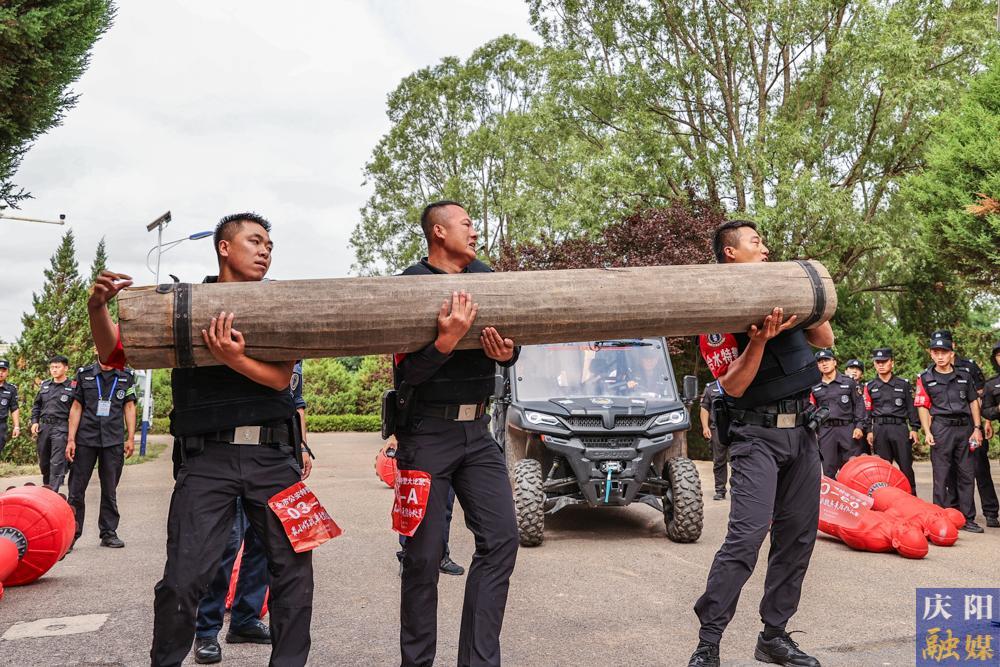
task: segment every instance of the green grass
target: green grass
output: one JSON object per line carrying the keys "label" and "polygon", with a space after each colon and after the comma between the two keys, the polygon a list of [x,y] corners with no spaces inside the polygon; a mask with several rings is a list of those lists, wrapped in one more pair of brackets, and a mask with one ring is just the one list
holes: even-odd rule
{"label": "green grass", "polygon": [[0,462],[0,478],[8,477],[21,476],[41,473],[37,465],[26,464],[20,465],[7,462]]}
{"label": "green grass", "polygon": [[144,463],[156,459],[167,449],[167,443],[156,443],[147,441],[146,456],[139,456],[139,445],[136,446],[133,456],[126,458],[125,465],[131,465]]}

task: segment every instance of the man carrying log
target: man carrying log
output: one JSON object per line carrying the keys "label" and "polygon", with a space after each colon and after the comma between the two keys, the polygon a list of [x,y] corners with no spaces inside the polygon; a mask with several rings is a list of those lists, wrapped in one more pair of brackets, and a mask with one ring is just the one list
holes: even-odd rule
{"label": "man carrying log", "polygon": [[[801,650],[784,629],[797,608],[803,580],[815,542],[819,514],[820,458],[808,393],[820,377],[810,346],[829,347],[835,342],[830,324],[806,322],[796,328],[796,315],[785,319],[782,308],[774,308],[760,326],[752,325],[746,333],[705,335],[700,337],[700,348],[724,395],[713,404],[721,443],[729,445],[731,468],[731,507],[727,537],[712,563],[705,592],[694,607],[700,621],[699,644],[690,659],[689,667],[719,666],[719,645],[723,632],[733,616],[742,589],[754,569],[762,542],[770,531],[771,539],[764,595],[759,608],[764,627],[757,640],[754,656],[757,660],[786,665],[817,667],[821,663]],[[713,251],[719,263],[767,262],[769,252],[752,222],[737,220],[726,223],[714,232]]]}
{"label": "man carrying log", "polygon": [[[244,335],[234,327],[235,313],[221,313],[201,332],[209,351],[221,365],[175,369],[172,373],[173,409],[170,416],[176,449],[181,458],[168,516],[167,559],[162,580],[155,587],[153,643],[150,656],[153,665],[180,665],[191,649],[199,598],[217,572],[234,519],[236,498],[240,498],[250,524],[264,543],[272,579],[269,604],[272,642],[270,665],[282,666],[305,665],[309,651],[313,588],[311,552],[295,553],[278,517],[270,510],[267,500],[302,478],[302,435],[289,386],[295,362],[263,362],[246,356]],[[220,275],[207,278],[206,282],[261,282],[271,263],[270,222],[251,212],[223,217],[215,229],[215,245]],[[132,280],[127,276],[106,271],[96,279],[88,303],[92,332],[101,359],[109,365],[124,366],[125,356],[118,330],[105,305]]]}
{"label": "man carrying log", "polygon": [[[496,364],[511,366],[519,355],[513,341],[487,326],[480,335],[482,349],[456,350],[456,346],[474,323],[478,308],[469,294],[457,292],[439,308],[437,338],[418,352],[395,356],[394,379],[398,393],[405,400],[394,425],[398,443],[396,458],[399,470],[430,473],[430,490],[422,520],[406,544],[402,561],[400,647],[403,667],[432,666],[436,651],[437,586],[443,550],[441,537],[445,528],[449,487],[454,489],[475,539],[476,550],[468,573],[458,649],[458,665],[500,665],[500,636],[510,577],[514,569],[518,539],[513,501],[504,455],[489,431],[487,405],[494,391]],[[420,219],[428,244],[428,256],[404,271],[403,276],[489,272],[490,268],[476,259],[477,232],[464,208],[456,202],[445,201],[428,204]]]}

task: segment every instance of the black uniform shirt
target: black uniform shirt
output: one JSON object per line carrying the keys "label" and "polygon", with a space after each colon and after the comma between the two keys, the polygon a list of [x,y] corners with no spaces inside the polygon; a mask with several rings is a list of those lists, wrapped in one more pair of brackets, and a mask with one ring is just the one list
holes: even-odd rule
{"label": "black uniform shirt", "polygon": [[715,429],[716,426],[712,409],[712,401],[716,398],[721,396],[722,394],[718,381],[714,381],[706,385],[701,402],[701,407],[705,409],[709,414],[709,424],[711,429]]}
{"label": "black uniform shirt", "polygon": [[917,430],[919,426],[919,418],[913,402],[911,384],[905,379],[898,376],[892,376],[888,382],[883,382],[879,376],[865,384],[864,394],[866,406],[872,417],[892,417],[909,421],[911,430]]}
{"label": "black uniform shirt", "polygon": [[997,375],[985,381],[985,389],[982,402],[982,414],[985,419],[994,420],[1000,420],[1000,375]]}
{"label": "black uniform shirt", "polygon": [[838,373],[829,384],[822,382],[812,387],[812,399],[818,407],[825,407],[829,409],[828,419],[852,421],[856,428],[864,428],[867,418],[863,398],[855,381],[842,373]]}
{"label": "black uniform shirt", "polygon": [[45,380],[39,389],[32,406],[31,423],[38,423],[44,420],[44,423],[53,424],[57,430],[66,430],[68,426],[68,418],[73,398],[74,388],[72,383],[68,378],[61,383],[57,383],[53,380]]}
{"label": "black uniform shirt", "polygon": [[[97,447],[109,447],[123,445],[125,440],[124,417],[124,407],[127,402],[136,402],[133,372],[129,369],[102,371],[97,363],[79,369],[76,378],[73,399],[82,405],[82,413],[78,430],[75,438],[78,445]],[[108,416],[97,416],[98,404],[99,400],[110,400],[110,412]],[[97,390],[100,382],[100,396]]]}
{"label": "black uniform shirt", "polygon": [[18,401],[18,389],[16,384],[5,382],[0,385],[0,422],[5,423],[10,412],[17,410],[19,406]]}
{"label": "black uniform shirt", "polygon": [[977,398],[974,382],[969,372],[956,365],[952,373],[943,374],[932,368],[925,371],[918,376],[917,388],[914,402],[915,406],[927,408],[932,416],[958,417],[971,415],[970,403]]}

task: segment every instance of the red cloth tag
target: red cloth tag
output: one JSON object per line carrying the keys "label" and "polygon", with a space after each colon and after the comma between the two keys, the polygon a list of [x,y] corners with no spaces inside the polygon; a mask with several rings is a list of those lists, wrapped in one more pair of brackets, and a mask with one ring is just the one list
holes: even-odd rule
{"label": "red cloth tag", "polygon": [[402,470],[396,469],[394,484],[395,498],[392,513],[392,522],[393,530],[402,535],[412,537],[424,517],[431,487],[431,475],[427,472],[415,470]]}
{"label": "red cloth tag", "polygon": [[313,493],[302,481],[295,484],[269,498],[269,506],[279,519],[296,553],[300,553],[314,549],[325,542],[338,536],[343,533]]}
{"label": "red cloth tag", "polygon": [[874,502],[871,497],[853,490],[831,478],[823,476],[821,481],[820,494],[820,521],[846,528],[852,528],[857,526],[861,519],[861,514],[864,509],[870,509]]}

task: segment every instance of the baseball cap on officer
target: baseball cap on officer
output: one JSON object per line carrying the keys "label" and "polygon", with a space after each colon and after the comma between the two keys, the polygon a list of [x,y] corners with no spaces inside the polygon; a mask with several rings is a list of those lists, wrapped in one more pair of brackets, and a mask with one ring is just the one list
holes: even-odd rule
{"label": "baseball cap on officer", "polygon": [[831,349],[828,348],[820,350],[815,353],[815,357],[817,361],[828,359],[834,360],[836,357]]}
{"label": "baseball cap on officer", "polygon": [[878,348],[873,351],[873,360],[877,362],[878,361],[887,361],[893,359],[893,352],[891,348]]}
{"label": "baseball cap on officer", "polygon": [[942,337],[932,337],[930,342],[929,349],[939,349],[952,351],[954,349],[952,340],[950,338],[941,336]]}
{"label": "baseball cap on officer", "polygon": [[849,359],[846,365],[846,368],[857,368],[863,372],[864,370],[864,364],[860,360],[852,358],[853,359]]}
{"label": "baseball cap on officer", "polygon": [[7,359],[0,359],[0,369],[9,369],[9,363]]}
{"label": "baseball cap on officer", "polygon": [[931,339],[945,339],[951,341],[953,340],[952,334],[950,330],[937,330],[931,333]]}

